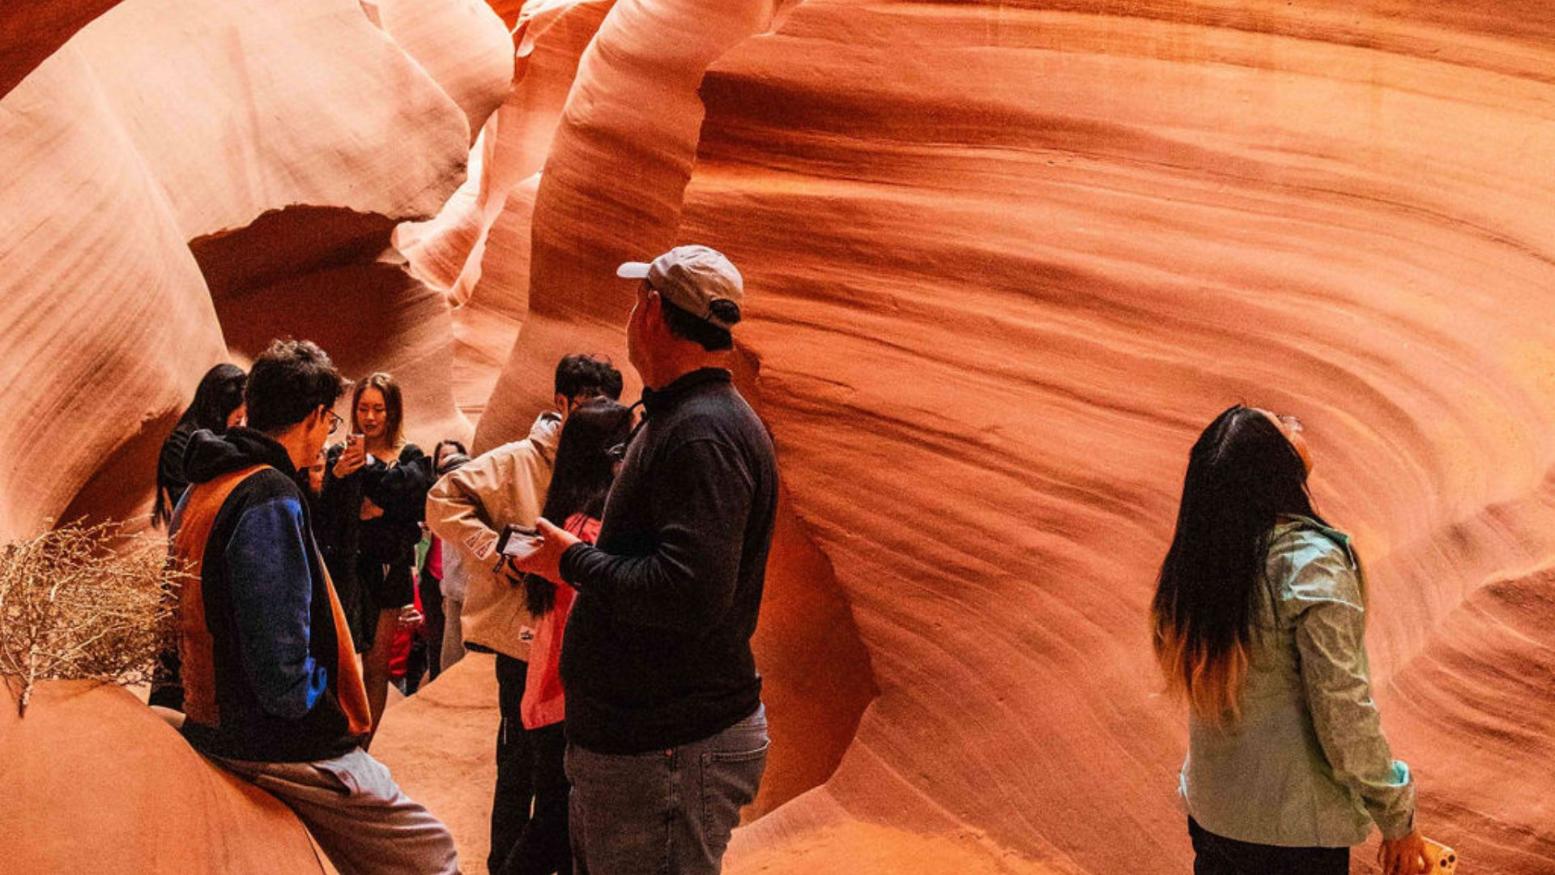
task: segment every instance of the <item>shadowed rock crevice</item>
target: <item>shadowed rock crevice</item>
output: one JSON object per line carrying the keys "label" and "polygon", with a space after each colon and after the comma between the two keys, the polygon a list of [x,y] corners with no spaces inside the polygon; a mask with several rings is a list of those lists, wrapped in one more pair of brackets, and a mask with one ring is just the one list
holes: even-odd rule
{"label": "shadowed rock crevice", "polygon": [[398,220],[340,207],[297,204],[265,212],[247,226],[197,237],[189,244],[213,297],[218,300],[280,283],[286,279],[348,265],[372,262],[389,247],[389,237]]}

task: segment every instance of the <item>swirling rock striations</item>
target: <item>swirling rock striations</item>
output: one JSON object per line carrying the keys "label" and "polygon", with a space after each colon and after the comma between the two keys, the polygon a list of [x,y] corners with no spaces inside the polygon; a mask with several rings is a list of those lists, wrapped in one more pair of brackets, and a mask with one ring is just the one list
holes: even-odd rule
{"label": "swirling rock striations", "polygon": [[[1143,630],[1154,574],[1170,533],[1187,447],[1214,412],[1239,399],[1302,415],[1318,459],[1313,492],[1326,515],[1354,533],[1369,573],[1370,641],[1386,731],[1421,779],[1421,824],[1480,870],[1525,875],[1555,870],[1548,811],[1555,569],[1555,329],[1545,317],[1555,280],[1549,156],[1555,148],[1555,13],[1537,2],[1355,5],[1337,0],[895,3],[872,0],[544,0],[540,2],[125,2],[0,10],[0,160],[15,171],[0,178],[0,389],[0,537],[37,527],[45,517],[143,502],[146,459],[204,367],[282,333],[319,334],[353,374],[386,366],[405,374],[421,441],[466,427],[455,404],[477,413],[501,365],[477,438],[484,447],[518,436],[547,399],[554,358],[584,348],[624,358],[620,330],[633,294],[613,265],[695,239],[727,250],[752,288],[737,376],[775,432],[787,487],[759,643],[776,741],[757,820],[736,835],[730,871],[1182,872],[1189,853],[1173,788],[1184,745],[1182,709],[1161,696]],[[420,730],[452,716],[460,737],[489,739],[489,670],[474,661],[391,715],[381,743],[410,788],[449,807],[460,831],[479,830],[489,765],[416,742]],[[477,171],[450,202],[475,140]]]}
{"label": "swirling rock striations", "polygon": [[[3,418],[0,447],[15,462],[0,479],[0,536],[25,532],[62,513],[128,517],[144,509],[155,450],[205,368],[230,356],[244,362],[273,336],[310,336],[341,323],[373,323],[363,337],[344,336],[332,350],[354,377],[385,367],[406,371],[412,436],[424,441],[469,429],[451,403],[446,306],[382,257],[397,221],[431,216],[461,181],[472,131],[506,95],[511,79],[511,49],[497,14],[468,0],[376,4],[377,24],[352,0],[291,0],[210,4],[173,0],[126,0],[82,28],[0,100],[0,158],[11,171],[0,182],[0,248]],[[33,20],[64,21],[41,6]],[[393,40],[404,34],[414,53]]]}
{"label": "swirling rock striations", "polygon": [[613,4],[613,0],[560,0],[527,4],[516,17],[513,35],[517,55],[513,88],[502,107],[487,120],[470,160],[470,178],[432,221],[402,224],[394,233],[395,248],[406,256],[411,273],[445,294],[454,308],[455,356],[455,393],[460,409],[478,415],[483,411],[528,311],[531,218],[541,170],[577,70],[579,58]]}
{"label": "swirling rock striations", "polygon": [[[1187,448],[1216,411],[1239,399],[1302,415],[1317,455],[1314,495],[1326,514],[1354,532],[1370,573],[1370,641],[1386,731],[1421,779],[1422,825],[1487,871],[1533,873],[1555,869],[1555,847],[1540,800],[1554,789],[1543,741],[1555,708],[1546,626],[1555,516],[1545,481],[1553,459],[1550,292],[1555,276],[1547,158],[1554,144],[1548,10],[1357,10],[1335,4],[904,4],[811,0],[772,35],[751,39],[720,60],[702,87],[708,111],[679,236],[725,247],[755,289],[746,335],[794,501],[849,596],[881,688],[835,778],[738,837],[740,859],[769,872],[784,845],[822,871],[842,866],[857,846],[830,838],[857,821],[937,836],[975,835],[967,855],[987,861],[986,847],[1067,872],[1183,871],[1189,852],[1174,787],[1184,745],[1182,708],[1161,697],[1143,628],[1155,571],[1170,536]],[[831,842],[837,854],[818,861],[811,846]]]}
{"label": "swirling rock striations", "polygon": [[0,685],[0,816],[8,841],[4,869],[16,873],[63,873],[109,869],[150,873],[248,872],[329,873],[299,819],[278,799],[204,759],[173,729],[123,689],[79,681],[47,681],[39,686],[24,719],[19,717],[10,686]]}

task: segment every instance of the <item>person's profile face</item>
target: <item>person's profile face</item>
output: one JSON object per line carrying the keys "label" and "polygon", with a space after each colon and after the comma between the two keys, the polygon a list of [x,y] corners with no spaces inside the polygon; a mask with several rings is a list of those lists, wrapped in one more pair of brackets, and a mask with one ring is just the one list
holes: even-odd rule
{"label": "person's profile face", "polygon": [[387,420],[386,402],[380,389],[370,387],[363,391],[357,401],[355,416],[357,427],[368,439],[380,439],[385,435]]}
{"label": "person's profile face", "polygon": [[1310,476],[1313,465],[1313,461],[1310,448],[1304,435],[1304,427],[1300,419],[1293,415],[1285,414],[1278,414],[1269,410],[1259,409],[1258,411],[1268,418],[1280,431],[1296,452],[1301,459],[1305,469]]}
{"label": "person's profile face", "polygon": [[246,418],[246,404],[241,403],[227,416],[226,427],[229,429],[243,425]]}
{"label": "person's profile face", "polygon": [[321,493],[323,488],[327,458],[325,451],[321,448],[314,458],[314,462],[309,467],[307,471],[310,490],[315,494]]}

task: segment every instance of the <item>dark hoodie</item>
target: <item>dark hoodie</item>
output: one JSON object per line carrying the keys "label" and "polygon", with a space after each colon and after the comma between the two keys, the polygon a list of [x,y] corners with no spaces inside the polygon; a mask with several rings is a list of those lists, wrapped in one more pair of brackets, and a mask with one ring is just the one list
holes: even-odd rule
{"label": "dark hoodie", "polygon": [[[398,608],[413,601],[412,579],[416,546],[421,537],[420,522],[424,517],[427,492],[436,479],[431,470],[431,460],[412,443],[404,447],[395,466],[375,459],[348,477],[336,478],[332,472],[345,446],[337,444],[327,452],[323,489],[315,501],[315,531],[323,557],[342,600],[358,651],[372,647],[380,610]],[[383,517],[363,522],[358,515],[365,496],[385,511]]]}
{"label": "dark hoodie", "polygon": [[370,728],[366,699],[343,614],[314,541],[309,510],[286,449],[260,432],[238,427],[221,436],[202,430],[192,434],[182,463],[191,486],[174,514],[171,537],[174,556],[188,565],[193,578],[180,590],[179,623],[186,715],[183,733],[196,748],[211,755],[252,761],[285,762],[325,759],[348,752]]}

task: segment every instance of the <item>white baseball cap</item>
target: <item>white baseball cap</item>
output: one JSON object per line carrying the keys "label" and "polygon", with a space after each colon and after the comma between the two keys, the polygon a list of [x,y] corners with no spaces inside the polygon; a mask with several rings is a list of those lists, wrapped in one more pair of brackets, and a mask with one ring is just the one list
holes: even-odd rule
{"label": "white baseball cap", "polygon": [[[651,263],[627,262],[619,266],[616,276],[627,279],[644,279],[669,302],[691,314],[725,330],[730,330],[738,320],[738,311],[743,295],[743,277],[725,255],[709,247],[700,245],[686,245],[677,247],[655,258]],[[721,300],[734,304],[737,317],[727,321],[714,314],[711,304]]]}

